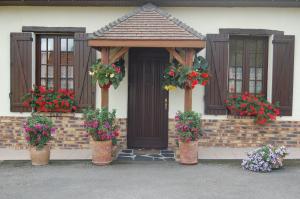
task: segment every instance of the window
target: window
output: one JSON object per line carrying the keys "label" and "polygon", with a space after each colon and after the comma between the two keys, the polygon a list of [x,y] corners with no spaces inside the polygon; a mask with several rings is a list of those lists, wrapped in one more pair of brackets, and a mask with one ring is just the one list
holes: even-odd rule
{"label": "window", "polygon": [[247,91],[252,94],[267,94],[267,81],[268,41],[268,37],[262,37],[232,36],[229,40],[229,59],[228,82],[228,91],[229,95],[236,94],[240,94]]}
{"label": "window", "polygon": [[53,88],[57,90],[61,88],[64,89],[74,89],[74,39],[72,35],[39,35],[37,38],[37,52],[36,82],[37,85],[47,86],[49,88]]}

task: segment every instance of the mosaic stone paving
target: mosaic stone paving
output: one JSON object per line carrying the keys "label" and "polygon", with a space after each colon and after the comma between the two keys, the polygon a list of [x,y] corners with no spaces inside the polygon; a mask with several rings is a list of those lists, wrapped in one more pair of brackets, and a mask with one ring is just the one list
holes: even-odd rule
{"label": "mosaic stone paving", "polygon": [[170,150],[139,150],[129,149],[125,149],[121,151],[120,151],[117,156],[117,160],[120,160],[125,161],[123,160],[130,161],[175,161],[175,155],[174,151]]}

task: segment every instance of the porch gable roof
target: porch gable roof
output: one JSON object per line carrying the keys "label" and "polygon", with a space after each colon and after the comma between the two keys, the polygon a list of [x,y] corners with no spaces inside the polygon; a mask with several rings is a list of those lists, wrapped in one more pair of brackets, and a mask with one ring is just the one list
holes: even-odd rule
{"label": "porch gable roof", "polygon": [[[90,40],[89,44],[92,46],[116,46],[121,45],[131,47],[130,45],[138,47],[146,47],[138,41],[148,41],[148,44],[153,45],[151,47],[158,47],[159,43],[163,41],[165,47],[197,47],[202,48],[205,43],[205,36],[195,30],[181,21],[175,18],[171,15],[163,11],[155,5],[148,3],[141,7],[109,24],[90,35]],[[176,41],[178,43],[167,43]]]}

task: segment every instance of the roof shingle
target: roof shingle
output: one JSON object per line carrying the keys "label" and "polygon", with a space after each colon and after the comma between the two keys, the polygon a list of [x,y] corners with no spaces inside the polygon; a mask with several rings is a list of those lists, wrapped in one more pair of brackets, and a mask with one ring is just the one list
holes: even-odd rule
{"label": "roof shingle", "polygon": [[163,11],[156,6],[150,3],[143,6],[124,16],[110,23],[106,26],[98,30],[91,35],[90,39],[107,39],[140,40],[181,40],[205,40],[205,37],[200,33],[195,30],[179,20],[173,17],[169,14]]}

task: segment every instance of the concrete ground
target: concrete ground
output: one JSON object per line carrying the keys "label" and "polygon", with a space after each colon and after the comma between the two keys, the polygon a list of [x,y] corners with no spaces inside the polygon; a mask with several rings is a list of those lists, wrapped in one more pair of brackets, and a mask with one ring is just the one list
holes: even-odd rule
{"label": "concrete ground", "polygon": [[203,160],[198,165],[192,166],[182,166],[175,162],[154,162],[150,161],[146,162],[141,161],[129,162],[115,162],[111,165],[106,167],[101,167],[92,165],[89,160],[83,161],[51,161],[49,166],[35,167],[31,166],[29,161],[6,161],[0,162],[0,199],[54,199],[59,198],[70,199],[83,199],[87,198],[108,199],[220,199],[298,199],[300,196],[300,160],[286,160],[285,167],[281,170],[277,170],[270,173],[256,173],[245,171],[240,168],[240,161]]}

